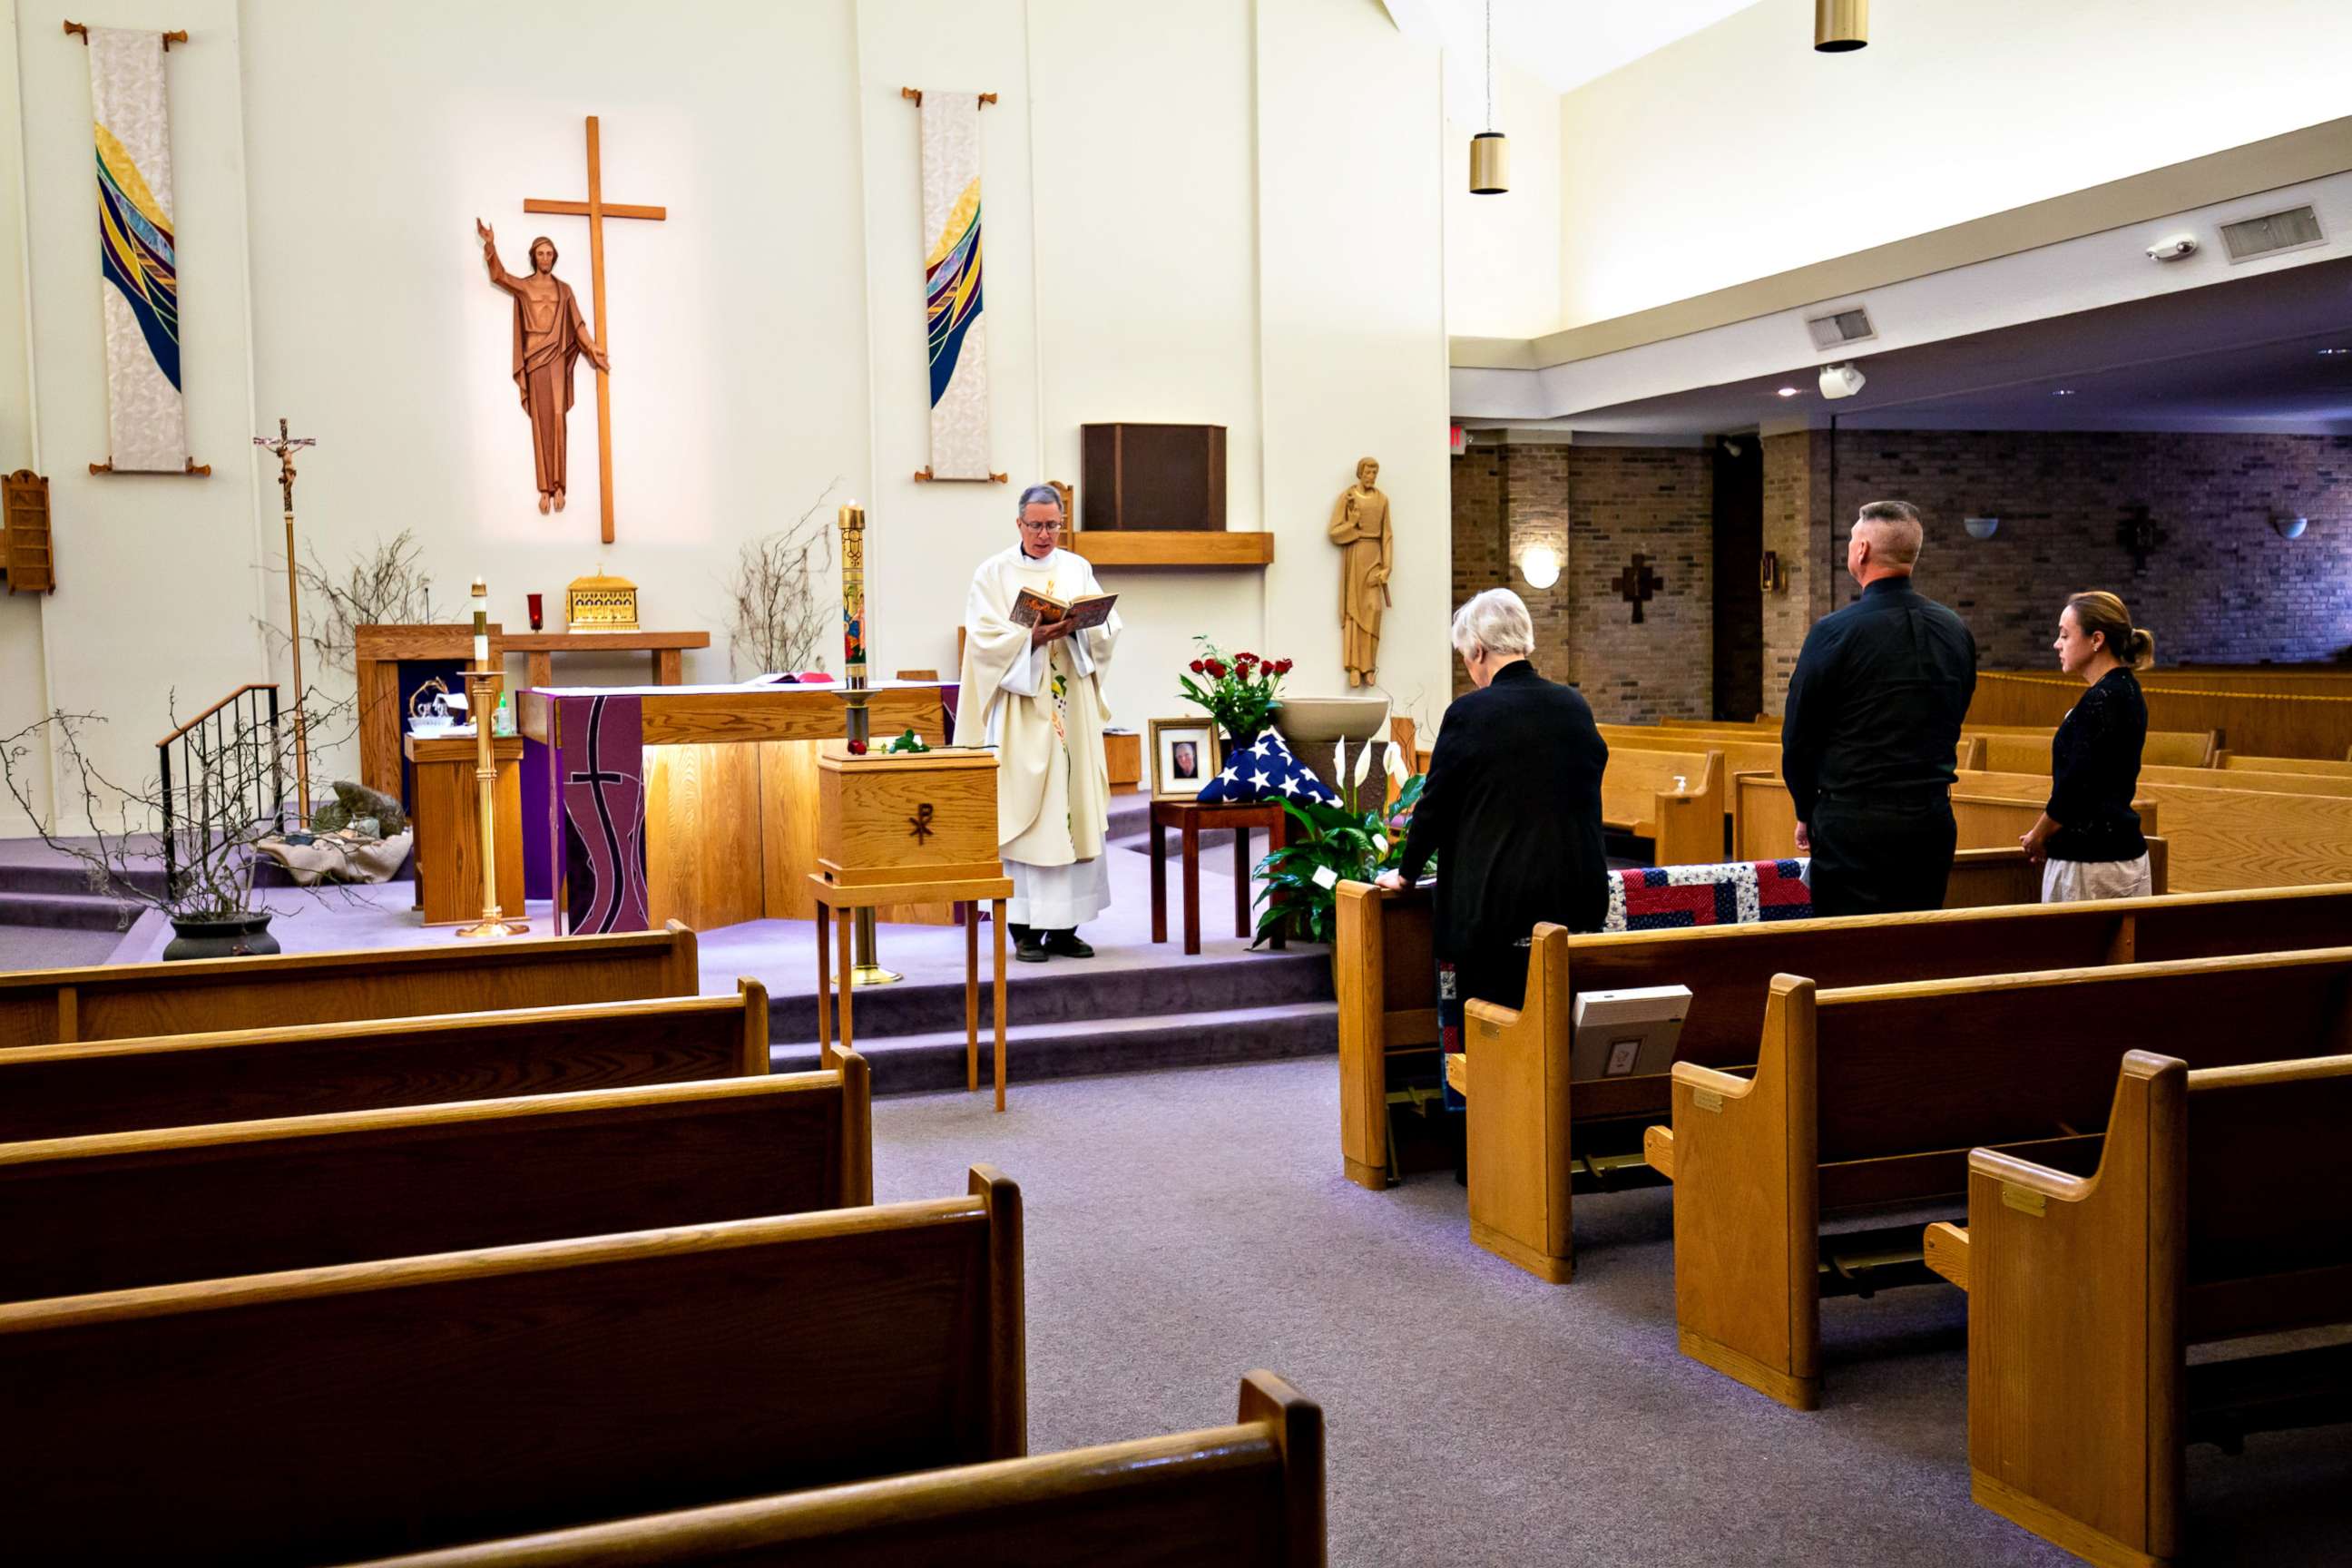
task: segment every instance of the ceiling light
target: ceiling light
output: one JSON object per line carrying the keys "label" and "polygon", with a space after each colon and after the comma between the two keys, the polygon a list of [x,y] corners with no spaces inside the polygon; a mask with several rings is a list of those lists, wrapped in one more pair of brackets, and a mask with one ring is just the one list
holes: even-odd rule
{"label": "ceiling light", "polygon": [[1777,390],[1777,395],[1782,398],[1788,398],[1800,395],[1801,389],[1794,386],[1782,386]]}
{"label": "ceiling light", "polygon": [[1475,195],[1507,194],[1507,142],[1502,133],[1495,130],[1492,50],[1492,5],[1490,0],[1486,8],[1486,129],[1474,135],[1470,147],[1470,193]]}
{"label": "ceiling light", "polygon": [[1864,374],[1851,363],[1825,365],[1819,372],[1820,391],[1825,399],[1837,400],[1852,396],[1860,392],[1867,383]]}
{"label": "ceiling light", "polygon": [[2076,395],[2076,389],[2065,388],[2053,390],[2052,395],[2060,397]]}
{"label": "ceiling light", "polygon": [[1868,0],[1816,0],[1815,48],[1817,52],[1848,52],[1864,48],[1868,43]]}
{"label": "ceiling light", "polygon": [[2328,347],[2318,349],[2317,353],[2322,357],[2333,357],[2352,355],[2352,347]]}
{"label": "ceiling light", "polygon": [[1538,589],[1548,589],[1557,582],[1559,574],[1560,563],[1558,552],[1549,545],[1533,544],[1522,551],[1518,563],[1523,576],[1529,585]]}

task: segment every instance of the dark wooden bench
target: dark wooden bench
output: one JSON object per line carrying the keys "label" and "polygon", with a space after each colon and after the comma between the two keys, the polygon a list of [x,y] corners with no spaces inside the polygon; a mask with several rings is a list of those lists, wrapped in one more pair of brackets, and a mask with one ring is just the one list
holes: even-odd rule
{"label": "dark wooden bench", "polygon": [[1234,1425],[983,1465],[929,1471],[409,1556],[377,1563],[373,1568],[574,1568],[626,1563],[641,1568],[785,1562],[805,1568],[879,1564],[1012,1564],[1046,1568],[1117,1563],[1123,1568],[1319,1568],[1325,1562],[1322,1412],[1282,1379],[1262,1370],[1244,1376]]}
{"label": "dark wooden bench", "polygon": [[1466,1008],[1470,1216],[1477,1243],[1549,1279],[1564,1282],[1572,1271],[1572,1194],[1624,1184],[1643,1162],[1642,1128],[1664,1120],[1673,1099],[1665,1075],[1571,1082],[1569,1074],[1571,1005],[1580,992],[1682,984],[1694,993],[1676,1060],[1717,1068],[1752,1064],[1776,974],[1809,974],[1822,987],[1944,979],[2017,971],[2352,944],[2352,885],[2061,905],[2029,905],[1608,935],[1571,935],[1555,927],[1538,928],[1522,1008],[1474,1000]]}
{"label": "dark wooden bench", "polygon": [[779,1077],[539,1096],[0,1144],[0,1300],[63,1296],[871,1204],[870,1078],[864,1058],[850,1051],[835,1069]]}
{"label": "dark wooden bench", "polygon": [[0,1049],[93,1040],[695,994],[700,987],[695,932],[673,921],[665,931],[484,942],[0,973]]}
{"label": "dark wooden bench", "polygon": [[15,1561],[268,1564],[339,1563],[914,1471],[1017,1458],[1026,1451],[1020,1202],[1014,1184],[982,1165],[963,1197],[705,1225],[0,1305],[0,1381],[11,1403],[0,1436],[0,1533]]}
{"label": "dark wooden bench", "polygon": [[2352,1347],[2343,1344],[2188,1364],[2187,1346],[2352,1322],[2352,1168],[2341,1143],[2352,1119],[2352,1056],[2190,1070],[2183,1060],[2136,1050],[2124,1056],[2096,1173],[2084,1176],[1992,1150],[1969,1156],[1968,1226],[1932,1227],[1938,1269],[1969,1290],[1969,1459],[1976,1500],[2057,1544],[2099,1563],[2171,1563],[2184,1547],[2183,1448],[2200,1440],[2233,1448],[2250,1433],[2352,1420]]}
{"label": "dark wooden bench", "polygon": [[768,997],[759,981],[744,979],[736,995],[611,1003],[30,1047],[0,1052],[0,1141],[9,1142],[714,1079],[765,1075],[770,1066]]}
{"label": "dark wooden bench", "polygon": [[2159,1041],[2201,1068],[2324,1055],[2341,1049],[2352,1017],[2352,947],[1826,990],[1791,974],[1774,978],[1753,1074],[1738,1075],[1681,1061],[1673,1068],[1673,1127],[1648,1130],[1650,1162],[1675,1182],[1675,1300],[1680,1344],[1686,1354],[1797,1409],[1814,1408],[1821,1386],[1820,1301],[1824,1294],[1933,1280],[1923,1263],[1889,1237],[1822,1235],[1825,1219],[1955,1199],[1969,1190],[1969,1150],[1979,1145],[2078,1173],[2096,1165],[2122,1050],[2133,1040]]}

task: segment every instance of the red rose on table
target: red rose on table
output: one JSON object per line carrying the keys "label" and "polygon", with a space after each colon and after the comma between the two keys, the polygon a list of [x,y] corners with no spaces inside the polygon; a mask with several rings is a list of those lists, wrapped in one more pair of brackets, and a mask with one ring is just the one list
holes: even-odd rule
{"label": "red rose on table", "polygon": [[1227,668],[1221,660],[1211,659],[1206,662],[1206,672],[1214,679],[1223,679],[1228,672]]}
{"label": "red rose on table", "polygon": [[866,742],[854,739],[847,742],[847,749],[853,754],[862,755],[866,753],[868,748]]}
{"label": "red rose on table", "polygon": [[1205,673],[1206,666],[1203,660],[1195,659],[1191,662],[1190,668],[1192,673]]}
{"label": "red rose on table", "polygon": [[1275,673],[1278,675],[1286,675],[1292,669],[1294,661],[1288,658],[1283,658],[1276,663],[1273,667]]}
{"label": "red rose on table", "polygon": [[1245,667],[1259,662],[1255,654],[1245,651],[1235,655],[1237,664]]}

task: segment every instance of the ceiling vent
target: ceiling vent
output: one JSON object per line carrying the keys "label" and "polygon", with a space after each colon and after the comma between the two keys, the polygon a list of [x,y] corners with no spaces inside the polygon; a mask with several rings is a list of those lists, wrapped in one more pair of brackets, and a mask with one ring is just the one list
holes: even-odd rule
{"label": "ceiling vent", "polygon": [[2221,232],[2231,260],[2235,263],[2285,251],[2309,247],[2325,243],[2325,237],[2313,206],[2306,205],[2222,226]]}
{"label": "ceiling vent", "polygon": [[1807,320],[1806,323],[1814,346],[1818,349],[1830,350],[1847,344],[1874,338],[1876,332],[1864,309],[1857,306]]}

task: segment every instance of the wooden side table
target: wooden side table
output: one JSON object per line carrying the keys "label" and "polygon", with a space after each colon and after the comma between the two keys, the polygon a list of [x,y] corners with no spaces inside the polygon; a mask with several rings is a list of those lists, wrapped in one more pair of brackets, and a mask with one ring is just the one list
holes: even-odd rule
{"label": "wooden side table", "polygon": [[[416,798],[412,815],[418,897],[425,925],[469,924],[483,918],[476,738],[409,736],[404,737],[404,753],[415,764]],[[498,894],[507,916],[520,917],[524,903],[520,781],[523,739],[519,735],[493,736],[492,752],[498,774],[494,787],[493,823]]]}
{"label": "wooden side table", "polygon": [[[1288,814],[1276,804],[1204,805],[1193,801],[1156,800],[1151,806],[1151,877],[1152,941],[1157,944],[1168,941],[1166,904],[1166,830],[1173,826],[1181,831],[1184,936],[1183,952],[1188,956],[1200,954],[1199,837],[1202,832],[1230,828],[1234,834],[1235,936],[1244,938],[1251,934],[1251,891],[1249,828],[1264,828],[1268,835],[1268,853],[1286,846]],[[1284,931],[1277,926],[1269,941],[1277,951],[1286,946]]]}
{"label": "wooden side table", "polygon": [[[1006,1109],[1006,996],[1005,911],[1013,883],[1008,877],[844,888],[817,873],[809,874],[816,907],[816,959],[822,1066],[833,1067],[834,944],[838,943],[840,1030],[841,1050],[853,1048],[852,944],[855,910],[905,902],[992,902],[994,958],[992,976],[995,1111]],[[966,920],[967,1091],[978,1089],[978,920]]]}

